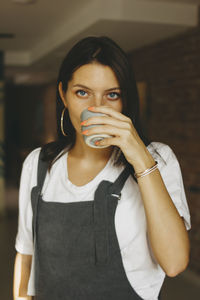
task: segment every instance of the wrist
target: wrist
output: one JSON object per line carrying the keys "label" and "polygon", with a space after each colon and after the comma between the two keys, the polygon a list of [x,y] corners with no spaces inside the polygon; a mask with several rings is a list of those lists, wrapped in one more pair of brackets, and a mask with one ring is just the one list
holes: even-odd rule
{"label": "wrist", "polygon": [[140,152],[140,156],[138,157],[137,161],[132,164],[135,171],[135,173],[141,173],[145,171],[145,170],[150,168],[156,164],[156,162],[147,149],[143,149],[145,150]]}
{"label": "wrist", "polygon": [[134,173],[135,178],[137,179],[145,176],[148,175],[153,172],[158,168],[158,165],[157,160],[156,162],[151,168],[147,168],[144,172],[136,173]]}

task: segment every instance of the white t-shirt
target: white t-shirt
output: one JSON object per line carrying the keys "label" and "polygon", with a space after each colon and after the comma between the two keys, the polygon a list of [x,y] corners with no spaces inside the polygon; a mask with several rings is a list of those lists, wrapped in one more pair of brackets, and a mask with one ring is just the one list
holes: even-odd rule
{"label": "white t-shirt", "polygon": [[[128,280],[137,293],[145,300],[157,300],[159,292],[165,277],[165,273],[153,256],[148,240],[146,218],[143,203],[138,186],[130,174],[121,192],[121,198],[118,204],[115,215],[115,226],[121,252],[124,267]],[[68,178],[67,165],[67,158],[68,152],[67,152],[54,163],[50,172],[46,176],[42,191],[43,201],[69,202],[84,201],[89,200],[93,201],[96,188],[102,180],[107,180],[114,182],[124,168],[124,166],[112,166],[112,155],[104,168],[98,173],[96,177],[84,186],[77,186],[71,183]],[[39,153],[41,148],[35,148],[26,158],[23,165],[20,182],[19,199],[19,208],[18,231],[16,238],[15,248],[19,253],[33,255],[34,260],[32,233],[32,223],[31,190],[37,183],[37,168]],[[185,225],[187,230],[191,229],[190,215],[184,189],[181,171],[179,163],[173,151],[168,145],[157,142],[153,142],[146,147],[153,157],[158,163],[158,167],[169,194],[179,213],[184,219]],[[28,285],[28,295],[35,295],[33,280],[34,272],[32,259],[31,272]]]}

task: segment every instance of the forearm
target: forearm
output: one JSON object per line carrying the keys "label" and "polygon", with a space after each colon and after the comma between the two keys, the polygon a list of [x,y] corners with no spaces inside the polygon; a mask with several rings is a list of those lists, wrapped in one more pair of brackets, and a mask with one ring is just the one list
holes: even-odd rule
{"label": "forearm", "polygon": [[32,296],[27,296],[27,292],[28,282],[30,274],[30,270],[32,257],[31,255],[23,255],[19,253],[16,254],[16,255],[14,267],[13,286],[13,299],[16,300],[20,299],[27,300],[31,300],[32,298]]}
{"label": "forearm", "polygon": [[[168,276],[175,276],[186,268],[189,260],[189,247],[190,249],[188,234],[183,221],[178,212],[166,188],[160,173],[158,169],[145,176],[137,179],[145,211],[147,223],[147,232],[153,253],[156,259]],[[147,152],[143,154],[141,162],[134,167],[137,172],[141,172],[155,164],[155,162],[150,153]]]}

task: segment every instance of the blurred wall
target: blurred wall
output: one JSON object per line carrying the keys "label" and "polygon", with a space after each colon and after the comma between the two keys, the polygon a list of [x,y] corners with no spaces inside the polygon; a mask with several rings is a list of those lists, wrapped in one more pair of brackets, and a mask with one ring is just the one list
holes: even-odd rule
{"label": "blurred wall", "polygon": [[57,135],[56,126],[56,83],[53,82],[45,86],[43,95],[44,115],[44,130],[43,143],[48,143],[56,139]]}
{"label": "blurred wall", "polygon": [[200,193],[200,130],[200,34],[200,27],[178,36],[149,46],[130,53],[130,59],[133,64],[135,72],[136,80],[143,81],[147,83],[149,94],[148,98],[150,110],[148,120],[148,135],[152,140],[168,144],[174,151],[180,163],[189,207],[191,215],[192,227],[189,233],[191,244],[191,257],[189,267],[200,275],[200,203],[199,199]]}
{"label": "blurred wall", "polygon": [[[6,171],[6,186],[19,186],[20,175],[21,171],[22,163],[27,155],[35,148],[40,146],[52,138],[52,134],[55,135],[55,119],[54,115],[55,105],[55,88],[51,84],[39,86],[30,86],[16,85],[8,83],[6,86],[6,99],[5,120],[6,124],[5,131],[6,165],[5,163]],[[50,137],[50,132],[52,132]]]}
{"label": "blurred wall", "polygon": [[11,185],[18,186],[20,177],[21,169],[22,162],[29,151],[34,147],[39,146],[40,140],[40,136],[43,130],[39,127],[43,126],[42,121],[42,111],[41,100],[42,88],[35,86],[19,86],[11,84],[6,84],[6,108],[5,116],[6,124],[5,138],[6,156],[6,184]]}
{"label": "blurred wall", "polygon": [[4,82],[4,55],[3,51],[0,51],[0,217],[5,214],[5,154],[4,141],[5,137],[4,130],[5,132],[4,119],[4,114],[5,108],[4,110],[5,105]]}

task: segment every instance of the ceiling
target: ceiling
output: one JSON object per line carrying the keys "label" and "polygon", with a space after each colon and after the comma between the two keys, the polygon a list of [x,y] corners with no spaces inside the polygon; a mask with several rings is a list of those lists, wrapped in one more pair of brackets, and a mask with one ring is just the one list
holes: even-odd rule
{"label": "ceiling", "polygon": [[107,35],[115,40],[124,50],[128,52],[133,50],[167,38],[183,32],[198,25],[198,7],[200,0],[87,0],[76,0],[72,1],[62,0],[57,1],[43,0],[36,0],[31,4],[26,5],[14,3],[12,0],[1,0],[0,5],[0,33],[13,34],[15,38],[0,38],[0,50],[4,51],[5,59],[5,73],[6,79],[12,80],[18,84],[38,84],[48,82],[56,78],[58,69],[62,59],[73,44],[83,37],[90,35]]}
{"label": "ceiling", "polygon": [[155,0],[153,1],[162,2],[172,2],[176,3],[174,2],[178,3],[182,3],[186,4],[184,3],[191,4],[200,4],[200,0]]}

